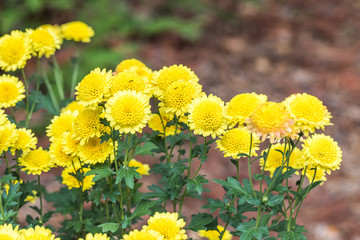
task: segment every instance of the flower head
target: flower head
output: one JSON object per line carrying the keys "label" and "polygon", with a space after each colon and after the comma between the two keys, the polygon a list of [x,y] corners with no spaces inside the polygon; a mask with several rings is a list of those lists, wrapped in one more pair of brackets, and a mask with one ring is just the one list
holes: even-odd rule
{"label": "flower head", "polygon": [[137,92],[141,92],[146,94],[149,95],[151,91],[151,84],[149,84],[149,79],[138,74],[134,71],[128,70],[126,70],[121,72],[112,78],[111,82],[110,91],[110,96],[112,96],[119,91],[129,90],[133,90]]}
{"label": "flower head", "polygon": [[88,141],[78,147],[80,160],[88,164],[104,163],[107,158],[109,157],[114,158],[113,153],[113,145],[112,141],[105,141],[101,143],[101,139],[100,138],[95,136],[96,137],[89,138]]}
{"label": "flower head", "polygon": [[164,240],[176,240],[187,239],[186,231],[183,228],[186,224],[183,219],[178,219],[178,213],[170,213],[168,212],[164,213],[160,213],[156,212],[154,216],[150,217],[148,221],[148,226],[144,226],[144,228],[142,229],[149,230],[153,230],[159,232],[163,237],[164,235]]}
{"label": "flower head", "polygon": [[30,174],[35,175],[39,175],[43,172],[48,172],[51,168],[55,166],[54,162],[52,160],[48,151],[44,150],[43,150],[41,146],[40,148],[28,151],[28,152],[23,153],[23,154],[19,159],[19,165],[24,167],[21,170],[26,171]]}
{"label": "flower head", "polygon": [[108,234],[96,233],[94,235],[90,233],[88,233],[85,238],[86,239],[81,238],[78,240],[111,240],[109,239],[111,238],[106,235]]}
{"label": "flower head", "polygon": [[129,162],[128,166],[130,167],[134,167],[138,169],[135,170],[141,175],[149,175],[149,172],[150,168],[148,164],[144,164],[134,159],[131,159]]}
{"label": "flower head", "polygon": [[326,175],[325,169],[319,167],[307,166],[306,173],[304,169],[302,172],[302,174],[303,176],[305,172],[305,174],[308,179],[310,183],[320,181],[322,181],[323,182],[319,184],[322,185],[323,185],[326,180],[327,180]]}
{"label": "flower head", "polygon": [[[62,139],[61,137],[54,140],[50,145],[49,149],[50,155],[56,165],[64,167],[70,164],[73,160],[73,156],[70,155],[65,153],[64,149],[63,151]],[[66,134],[70,134],[68,133],[63,133]]]}
{"label": "flower head", "polygon": [[[225,155],[225,157],[231,157],[235,159],[239,159],[241,157],[237,156],[242,153],[245,154],[249,154],[251,145],[251,155],[256,156],[256,152],[259,148],[258,145],[260,142],[257,136],[251,133],[250,131],[243,127],[239,127],[226,131],[223,136],[221,136],[219,140],[216,141],[218,147]],[[251,137],[252,134],[252,139]]]}
{"label": "flower head", "polygon": [[149,97],[146,95],[140,92],[131,91],[127,90],[128,91],[119,91],[112,97],[108,100],[105,106],[106,110],[105,114],[105,118],[110,122],[110,126],[113,127],[121,133],[130,133],[141,132],[150,118],[151,110],[150,111]]}
{"label": "flower head", "polygon": [[18,226],[13,227],[11,224],[3,224],[5,225],[0,225],[0,239],[9,240],[23,240],[23,239],[18,229]]}
{"label": "flower head", "polygon": [[74,112],[77,111],[79,112],[83,110],[84,109],[84,105],[80,104],[79,101],[73,101],[71,102],[65,107],[61,109],[61,113],[68,111]]}
{"label": "flower head", "polygon": [[86,108],[80,112],[79,113],[76,117],[73,124],[73,136],[75,140],[80,141],[81,145],[85,143],[89,138],[96,136],[100,137],[100,131],[99,133],[98,127],[100,124],[100,113],[101,115],[103,109],[99,107],[99,108],[95,109],[92,109]]}
{"label": "flower head", "polygon": [[21,69],[25,67],[27,60],[31,58],[31,47],[29,38],[22,32],[17,30],[13,30],[10,34],[7,34],[0,38],[0,68],[6,71],[14,71],[17,69]]}
{"label": "flower head", "polygon": [[38,58],[40,58],[44,55],[48,58],[54,54],[56,50],[56,49],[60,49],[62,41],[62,39],[58,34],[50,28],[46,28],[40,27],[34,30],[32,29],[27,29],[27,33],[29,38],[31,41],[32,48],[32,52],[34,56],[38,56]]}
{"label": "flower head", "polygon": [[229,127],[231,128],[238,124],[241,126],[244,124],[246,119],[250,117],[250,116],[260,104],[265,103],[267,100],[267,96],[261,94],[251,93],[242,93],[244,94],[239,94],[234,97],[227,103],[226,102],[225,112],[225,116],[227,120]]}
{"label": "flower head", "polygon": [[291,131],[293,130],[290,126],[294,123],[285,107],[282,103],[267,102],[258,106],[248,119],[246,121],[250,130],[260,136],[262,135],[262,141],[266,141],[265,140],[268,135],[270,138],[270,142],[273,143],[277,140],[285,136],[288,136]]}
{"label": "flower head", "polygon": [[120,62],[116,67],[116,73],[120,73],[126,70],[136,69],[143,68],[147,68],[147,66],[145,64],[138,60],[133,58],[134,59],[127,59]]}
{"label": "flower head", "polygon": [[76,188],[80,188],[82,185],[82,191],[84,191],[88,190],[94,185],[93,178],[96,175],[91,175],[83,177],[83,181],[81,181],[74,176],[78,172],[82,173],[80,174],[84,174],[92,169],[84,167],[82,167],[79,162],[80,161],[74,161],[74,164],[71,164],[64,169],[61,175],[62,179],[62,183],[66,185],[69,189]]}
{"label": "flower head", "polygon": [[164,126],[165,128],[165,135],[167,136],[174,135],[175,133],[176,126],[174,125],[172,125],[168,127],[166,127],[167,123],[172,120],[168,118],[167,114],[161,114],[161,118],[159,114],[151,114],[150,119],[148,123],[148,125],[153,131],[157,131],[162,135],[164,135]]}
{"label": "flower head", "polygon": [[0,76],[0,108],[5,108],[15,106],[17,102],[18,102],[25,98],[24,91],[25,93],[25,89],[23,84],[17,77],[5,74]]}
{"label": "flower head", "polygon": [[33,204],[34,204],[37,198],[37,191],[33,190],[32,190],[31,194],[27,195],[27,196],[24,200],[25,202],[29,202]]}
{"label": "flower head", "polygon": [[60,116],[56,116],[51,120],[51,124],[48,126],[46,131],[47,135],[50,139],[50,141],[54,141],[56,138],[60,138],[63,133],[67,132],[71,132],[73,129],[73,124],[78,114],[78,112],[72,112],[68,111],[60,114]]}
{"label": "flower head", "polygon": [[62,150],[67,154],[73,156],[73,157],[78,155],[79,150],[78,149],[80,142],[80,141],[74,139],[73,137],[74,133],[72,132],[65,132],[67,133],[63,133],[61,137]]}
{"label": "flower head", "polygon": [[10,123],[10,122],[7,117],[7,115],[6,115],[4,110],[0,109],[0,127]]}
{"label": "flower head", "polygon": [[11,123],[7,123],[2,126],[0,126],[0,153],[1,153],[8,150],[8,148],[13,146],[17,138],[16,125]]}
{"label": "flower head", "polygon": [[31,130],[23,128],[21,128],[15,130],[17,135],[16,140],[13,144],[12,143],[11,150],[12,154],[14,154],[16,150],[22,150],[20,151],[26,152],[30,150],[31,149],[35,149],[37,144],[38,140],[31,131]]}
{"label": "flower head", "polygon": [[94,30],[89,26],[83,22],[79,21],[72,21],[74,22],[69,22],[65,24],[61,25],[62,34],[65,39],[69,40],[73,40],[79,42],[90,42],[90,38],[94,36]]}
{"label": "flower head", "polygon": [[35,228],[30,228],[21,230],[22,235],[24,238],[24,240],[60,240],[60,238],[55,238],[55,236],[56,235],[52,234],[52,231],[42,226],[35,226]]}
{"label": "flower head", "polygon": [[224,102],[220,98],[210,94],[209,96],[203,95],[197,98],[195,98],[189,106],[188,112],[190,113],[188,117],[189,125],[190,129],[194,131],[195,134],[199,134],[205,137],[210,135],[214,138],[219,135],[223,134],[227,126],[225,121],[224,114]]}
{"label": "flower head", "polygon": [[316,129],[324,129],[324,127],[328,125],[333,125],[330,123],[331,115],[327,109],[319,99],[314,96],[304,93],[302,94],[294,94],[284,100],[284,104],[285,104],[291,116],[295,121],[295,125],[299,126],[306,136],[310,133],[314,133]]}
{"label": "flower head", "polygon": [[[219,240],[220,238],[220,234],[223,230],[224,232],[224,227],[223,227],[219,225],[217,227],[218,231],[214,230],[210,230],[204,231],[206,230],[200,230],[198,233],[200,237],[202,237],[206,238],[210,240]],[[228,230],[226,230],[222,238],[224,240],[232,240],[232,236]]]}
{"label": "flower head", "polygon": [[162,240],[165,238],[159,232],[152,230],[144,230],[139,231],[135,229],[127,234],[126,233],[123,237],[124,240]]}

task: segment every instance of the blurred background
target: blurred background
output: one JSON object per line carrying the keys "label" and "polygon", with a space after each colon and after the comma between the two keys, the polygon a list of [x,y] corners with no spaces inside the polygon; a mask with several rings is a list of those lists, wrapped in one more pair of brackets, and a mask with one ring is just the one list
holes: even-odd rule
{"label": "blurred background", "polygon": [[[112,69],[122,60],[128,58],[138,58],[154,70],[174,64],[182,64],[191,68],[199,77],[205,92],[214,94],[227,101],[237,94],[247,92],[265,93],[271,101],[281,101],[291,94],[306,92],[316,96],[323,101],[333,115],[332,126],[326,128],[326,134],[331,135],[339,144],[343,151],[343,160],[341,170],[334,172],[323,185],[310,193],[300,212],[299,223],[306,226],[308,239],[319,240],[360,240],[360,171],[359,167],[360,141],[360,0],[221,0],[170,0],[60,0],[56,1],[40,0],[0,0],[0,35],[7,33],[14,29],[35,28],[42,24],[60,24],[75,20],[83,21],[94,28],[95,36],[90,44],[83,45],[81,60],[81,77],[96,67]],[[226,160],[218,150],[211,150],[210,158],[202,171],[209,178],[223,178],[236,172],[230,162]],[[73,45],[63,45],[56,57],[64,69],[71,67],[70,60],[75,54]],[[190,198],[184,214],[190,214],[198,211],[201,203],[194,204]],[[206,197],[219,198],[220,187],[210,184],[213,191],[204,195]],[[55,189],[56,181],[50,175],[48,190]],[[152,181],[144,176],[143,181]],[[146,162],[151,163],[150,159],[142,159]],[[245,169],[242,177],[247,176]],[[242,166],[246,169],[245,161]]]}

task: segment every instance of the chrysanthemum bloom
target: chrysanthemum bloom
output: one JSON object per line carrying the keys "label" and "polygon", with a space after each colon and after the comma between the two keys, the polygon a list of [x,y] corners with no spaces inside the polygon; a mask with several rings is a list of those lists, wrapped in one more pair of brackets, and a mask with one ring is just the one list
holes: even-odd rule
{"label": "chrysanthemum bloom", "polygon": [[83,184],[82,189],[82,191],[85,191],[89,189],[95,184],[92,180],[95,175],[91,175],[83,177],[83,183],[77,179],[72,175],[70,174],[76,174],[77,170],[83,173],[84,174],[92,169],[84,167],[81,167],[79,161],[75,161],[75,162],[64,169],[61,175],[62,179],[62,183],[66,185],[69,189],[76,188],[80,188],[82,183]]}
{"label": "chrysanthemum bloom", "polygon": [[138,169],[135,170],[141,175],[149,175],[149,172],[150,168],[148,164],[144,164],[134,159],[131,159],[129,162],[128,166],[130,167],[134,167]]}
{"label": "chrysanthemum bloom", "polygon": [[125,70],[113,77],[111,81],[110,88],[110,96],[112,96],[119,91],[129,90],[133,90],[137,92],[141,92],[145,94],[150,95],[151,91],[151,84],[149,84],[149,82],[148,78],[141,76],[135,72],[130,70]]}
{"label": "chrysanthemum bloom", "polygon": [[162,114],[160,119],[160,115],[158,114],[151,114],[150,119],[148,123],[148,127],[150,127],[153,131],[157,131],[161,134],[164,135],[164,126],[165,128],[165,135],[167,136],[174,135],[175,133],[175,125],[174,125],[167,127],[166,126],[169,121],[172,120],[167,118],[166,114]]}
{"label": "chrysanthemum bloom", "polygon": [[25,98],[24,91],[25,93],[25,89],[23,84],[17,77],[5,74],[0,76],[0,108],[5,108],[15,106],[17,102],[18,102]]}
{"label": "chrysanthemum bloom", "polygon": [[306,137],[310,133],[314,133],[316,129],[324,129],[324,127],[328,125],[333,125],[330,123],[331,115],[327,109],[319,99],[309,94],[304,93],[302,94],[294,94],[284,100],[284,104],[285,104],[291,116],[295,120],[295,124],[298,125],[303,132]]}
{"label": "chrysanthemum bloom", "polygon": [[81,238],[78,240],[111,240],[109,239],[111,238],[106,235],[108,234],[96,233],[94,235],[90,233],[88,233],[85,238],[86,239]]}
{"label": "chrysanthemum bloom", "polygon": [[188,119],[190,129],[193,130],[195,134],[201,135],[205,137],[210,135],[214,138],[224,133],[225,129],[227,128],[226,121],[224,117],[224,102],[220,98],[211,94],[208,96],[204,95],[193,100],[188,109],[189,114]]}
{"label": "chrysanthemum bloom", "polygon": [[283,137],[288,135],[293,130],[290,125],[294,124],[294,120],[291,119],[290,115],[282,103],[267,102],[258,106],[248,119],[246,119],[246,123],[251,131],[262,137],[261,141],[265,141],[268,135],[270,138],[270,142],[273,143]]}
{"label": "chrysanthemum bloom", "polygon": [[65,39],[69,40],[73,40],[79,42],[90,42],[90,38],[94,36],[94,31],[91,27],[84,23],[80,21],[74,21],[61,25],[62,34]]}
{"label": "chrysanthemum bloom", "polygon": [[174,82],[180,80],[188,81],[192,80],[198,83],[199,79],[198,78],[193,71],[189,68],[182,65],[173,65],[169,67],[164,67],[160,70],[159,71],[154,73],[153,76],[154,95],[158,98],[161,98],[163,95],[165,90]]}
{"label": "chrysanthemum bloom", "polygon": [[14,154],[16,150],[20,150],[24,152],[26,152],[30,150],[31,149],[35,149],[37,144],[38,140],[34,135],[31,130],[23,128],[21,128],[15,130],[17,136],[15,141],[11,146],[11,150],[12,154]]}
{"label": "chrysanthemum bloom", "polygon": [[85,143],[89,138],[96,136],[100,137],[100,133],[98,130],[98,126],[100,123],[100,115],[102,112],[102,108],[98,107],[100,108],[94,109],[92,109],[86,108],[78,114],[74,121],[73,126],[73,137],[80,142],[81,145]]}
{"label": "chrysanthemum bloom", "polygon": [[43,150],[41,146],[40,148],[23,153],[23,155],[18,159],[19,163],[19,165],[23,167],[21,171],[27,171],[28,174],[36,175],[40,175],[43,172],[48,172],[51,168],[55,166],[54,162],[52,160],[48,151],[44,150]]}
{"label": "chrysanthemum bloom", "polygon": [[202,86],[193,80],[186,81],[182,80],[177,81],[172,83],[164,92],[163,98],[161,98],[162,102],[159,103],[160,108],[164,113],[174,114],[178,116],[182,115],[186,113],[189,105],[191,104],[192,100],[201,95],[202,90]]}
{"label": "chrysanthemum bloom", "polygon": [[45,227],[41,226],[35,226],[35,228],[33,228],[25,229],[21,230],[21,233],[24,238],[24,240],[60,240],[60,238],[55,238],[55,236],[50,229],[46,229]]}
{"label": "chrysanthemum bloom", "polygon": [[265,103],[267,100],[267,96],[263,95],[264,94],[248,93],[242,93],[244,94],[239,94],[234,97],[227,103],[226,102],[225,111],[225,116],[227,120],[227,122],[230,128],[233,128],[238,123],[240,127],[244,124],[246,119],[250,117],[250,116],[260,104]]}
{"label": "chrysanthemum bloom", "polygon": [[27,33],[30,40],[31,40],[32,52],[33,56],[38,56],[36,57],[40,58],[45,55],[46,58],[48,58],[53,55],[54,55],[55,51],[61,47],[62,39],[54,32],[49,29],[48,29],[40,27],[34,30],[32,29],[27,29]]}
{"label": "chrysanthemum bloom", "polygon": [[120,73],[126,70],[128,70],[140,68],[147,68],[147,66],[145,64],[138,60],[133,58],[134,59],[127,59],[120,62],[116,67],[116,73]]}
{"label": "chrysanthemum bloom", "polygon": [[150,111],[149,97],[141,92],[129,91],[119,91],[112,97],[108,100],[105,106],[106,111],[105,114],[105,118],[110,122],[110,126],[113,127],[121,133],[130,133],[141,132],[150,118],[151,110]]}
{"label": "chrysanthemum bloom", "polygon": [[78,149],[80,142],[80,141],[74,139],[72,136],[75,133],[71,132],[65,132],[67,133],[63,133],[61,137],[62,150],[67,154],[74,157],[78,155],[79,150]]}
{"label": "chrysanthemum bloom", "polygon": [[4,110],[0,109],[0,127],[10,123],[10,122],[7,117],[7,115],[6,115]]}
{"label": "chrysanthemum bloom", "polygon": [[[257,156],[256,152],[259,148],[258,145],[260,142],[259,138],[254,134],[253,135],[250,131],[243,127],[239,127],[226,131],[223,136],[218,137],[221,138],[216,141],[217,147],[223,152],[225,157],[231,157],[235,159],[239,159],[241,157],[237,156],[242,153],[245,154],[249,154],[250,148],[251,145],[251,156]],[[251,138],[251,133],[252,135],[252,141]]]}
{"label": "chrysanthemum bloom", "polygon": [[63,133],[66,132],[71,132],[73,129],[73,124],[78,114],[78,112],[74,112],[68,111],[60,114],[60,116],[56,116],[51,120],[51,124],[48,126],[46,131],[47,135],[50,139],[50,141],[54,141],[56,138],[60,138]]}
{"label": "chrysanthemum bloom", "polygon": [[79,152],[78,154],[81,161],[88,164],[104,163],[107,158],[109,157],[114,158],[113,153],[113,142],[111,141],[105,141],[101,143],[101,139],[100,138],[95,136],[96,137],[89,138],[87,142],[86,141],[83,145],[79,145]]}
{"label": "chrysanthemum bloom", "polygon": [[[198,233],[200,237],[206,238],[210,240],[219,240],[220,238],[220,233],[224,231],[224,227],[223,227],[219,225],[218,224],[217,229],[220,231],[212,230],[207,230],[209,231],[204,230],[200,230]],[[232,240],[232,236],[228,230],[226,230],[222,238],[222,240]]]}
{"label": "chrysanthemum bloom", "polygon": [[186,231],[183,228],[186,224],[184,220],[182,219],[178,219],[178,213],[170,213],[168,212],[164,213],[160,213],[156,212],[154,216],[150,217],[148,221],[148,226],[144,226],[143,229],[148,230],[153,230],[159,232],[163,237],[164,235],[164,240],[176,240],[187,239]]}
{"label": "chrysanthemum bloom", "polygon": [[60,46],[63,42],[63,38],[62,33],[60,26],[56,24],[55,25],[47,24],[43,24],[45,25],[41,25],[38,27],[46,30],[50,32],[54,35],[55,35],[56,38],[60,40]]}
{"label": "chrysanthemum bloom", "polygon": [[123,240],[162,240],[165,238],[159,232],[152,230],[144,230],[139,231],[136,229],[123,236]]}
{"label": "chrysanthemum bloom", "polygon": [[17,138],[16,125],[11,123],[7,123],[2,126],[0,126],[0,153],[1,153],[8,150],[8,148],[14,146],[14,144]]}
{"label": "chrysanthemum bloom", "polygon": [[18,226],[13,227],[11,224],[3,224],[5,225],[0,225],[0,239],[9,240],[24,240],[20,233],[18,229]]}
{"label": "chrysanthemum bloom", "polygon": [[85,106],[90,106],[94,108],[100,103],[104,102],[104,97],[108,95],[109,91],[110,83],[112,78],[112,74],[111,70],[106,73],[106,69],[100,70],[100,68],[96,68],[86,75],[82,80],[75,88],[76,92],[75,91],[76,99],[81,104]]}
{"label": "chrysanthemum bloom", "polygon": [[50,155],[53,161],[57,166],[61,166],[63,167],[67,166],[73,162],[74,157],[68,154],[67,155],[63,149],[62,140],[61,136],[60,138],[56,138],[50,145],[49,149]]}
{"label": "chrysanthemum bloom", "polygon": [[[265,171],[269,171],[270,172],[270,176],[272,177],[276,169],[284,164],[284,170],[285,172],[288,164],[286,162],[287,160],[285,154],[283,157],[283,155],[285,148],[285,144],[281,144],[277,143],[279,144],[274,144],[271,148],[269,153],[267,157],[266,164],[264,168]],[[289,167],[291,167],[295,169],[299,169],[303,168],[304,164],[304,160],[303,155],[300,149],[296,148],[295,148],[290,156],[289,163]],[[264,159],[262,158],[261,158],[259,163],[260,167],[263,167],[264,163]],[[286,148],[286,152],[290,149]],[[268,151],[264,150],[263,153]]]}
{"label": "chrysanthemum bloom", "polygon": [[15,30],[8,34],[7,34],[0,38],[0,68],[6,71],[13,71],[24,68],[27,60],[31,58],[31,47],[29,38],[22,32]]}
{"label": "chrysanthemum bloom", "polygon": [[26,202],[31,202],[29,203],[34,204],[37,198],[38,198],[37,195],[37,191],[33,190],[32,190],[31,194],[27,196],[24,200]]}
{"label": "chrysanthemum bloom", "polygon": [[84,109],[84,105],[80,104],[79,101],[74,101],[70,103],[65,107],[61,109],[61,113],[68,111],[74,112],[77,111],[79,112],[83,110]]}
{"label": "chrysanthemum bloom", "polygon": [[307,164],[315,167],[319,167],[325,169],[330,175],[331,170],[336,170],[340,168],[340,164],[342,160],[342,152],[338,145],[336,141],[335,141],[329,136],[322,134],[315,134],[310,137],[306,138],[302,146],[303,147],[303,151],[307,158]]}
{"label": "chrysanthemum bloom", "polygon": [[321,181],[323,182],[319,184],[322,185],[323,185],[326,180],[327,180],[326,175],[326,173],[324,169],[319,167],[316,168],[316,174],[315,171],[315,167],[311,166],[307,166],[306,173],[305,170],[302,171],[302,175],[304,175],[304,172],[310,183],[313,181],[314,182]]}

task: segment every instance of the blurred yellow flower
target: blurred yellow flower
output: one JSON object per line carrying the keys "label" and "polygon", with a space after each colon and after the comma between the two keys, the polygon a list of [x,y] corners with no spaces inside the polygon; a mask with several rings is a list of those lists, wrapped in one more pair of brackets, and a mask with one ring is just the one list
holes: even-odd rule
{"label": "blurred yellow flower", "polygon": [[91,175],[83,177],[83,183],[77,179],[72,175],[70,174],[75,174],[76,176],[76,172],[80,172],[84,174],[89,171],[90,171],[90,168],[82,167],[79,162],[80,161],[74,161],[74,164],[72,164],[68,166],[63,170],[61,175],[62,179],[62,183],[66,185],[69,189],[76,188],[80,188],[82,184],[82,191],[84,191],[89,190],[95,183],[91,181],[95,175]]}
{"label": "blurred yellow flower", "polygon": [[21,232],[22,237],[23,235],[24,240],[60,240],[60,238],[55,238],[55,236],[50,229],[46,229],[45,227],[41,226],[35,226],[34,228],[22,229]]}
{"label": "blurred yellow flower", "polygon": [[68,111],[74,112],[77,111],[79,112],[83,110],[84,109],[84,105],[80,104],[79,101],[73,101],[71,102],[65,107],[61,109],[61,113]]}
{"label": "blurred yellow flower", "polygon": [[61,48],[62,38],[49,28],[44,28],[40,27],[34,30],[32,29],[27,29],[26,33],[27,33],[30,40],[31,41],[32,51],[33,56],[38,56],[36,57],[40,58],[44,55],[47,59],[48,58],[54,54],[56,50]]}
{"label": "blurred yellow flower", "polygon": [[162,240],[165,238],[159,232],[152,230],[144,230],[139,231],[136,229],[132,231],[131,231],[123,236],[123,240]]}
{"label": "blurred yellow flower", "polygon": [[12,224],[2,224],[4,225],[0,225],[0,239],[9,240],[24,240],[20,233],[18,229],[19,226],[17,226],[13,227]]}
{"label": "blurred yellow flower", "polygon": [[78,239],[81,240],[111,240],[109,239],[111,238],[106,235],[108,234],[96,233],[94,235],[90,233],[88,233],[85,238],[86,239],[80,238]]}
{"label": "blurred yellow flower", "polygon": [[25,93],[25,89],[23,84],[17,77],[5,74],[0,76],[0,108],[6,108],[15,106],[17,102],[18,102],[25,98],[24,91]]}
{"label": "blurred yellow flower", "polygon": [[[323,183],[328,179],[324,176],[326,175],[325,170],[325,169],[318,167],[314,167],[310,165],[308,167],[307,165],[306,174],[305,171],[304,169],[302,172],[303,175],[305,172],[305,174],[311,184],[312,181],[316,182],[317,181],[321,181],[323,182],[319,184],[321,185],[325,184]],[[315,174],[315,170],[316,168],[316,172]]]}
{"label": "blurred yellow flower", "polygon": [[91,42],[90,38],[94,36],[94,30],[89,26],[83,22],[79,21],[72,21],[74,22],[69,22],[62,25],[61,26],[62,34],[65,39],[69,40],[73,40],[79,42]]}
{"label": "blurred yellow flower", "polygon": [[175,125],[169,126],[170,127],[166,127],[167,123],[173,119],[169,119],[167,115],[165,114],[161,114],[161,118],[159,114],[151,114],[150,119],[148,123],[148,127],[152,129],[153,131],[157,131],[162,135],[164,135],[164,128],[165,126],[165,130],[166,136],[174,135],[175,133]]}
{"label": "blurred yellow flower", "polygon": [[39,175],[44,172],[48,172],[51,168],[55,166],[54,162],[52,160],[48,151],[44,150],[43,150],[41,146],[40,148],[23,153],[23,155],[18,159],[19,163],[19,165],[23,167],[21,171],[27,171],[28,174],[37,175]]}
{"label": "blurred yellow flower", "polygon": [[149,172],[150,168],[148,164],[144,164],[134,159],[131,159],[129,162],[128,166],[130,167],[134,167],[138,169],[135,170],[141,175],[149,175]]}
{"label": "blurred yellow flower", "polygon": [[[214,230],[210,230],[204,231],[206,230],[200,230],[198,233],[200,237],[202,237],[206,238],[210,240],[219,240],[220,238],[220,232],[221,234],[224,230],[224,227],[223,227],[219,225],[217,227],[218,231]],[[228,230],[226,230],[222,238],[222,240],[232,240],[232,236]]]}
{"label": "blurred yellow flower", "polygon": [[35,149],[38,141],[37,137],[35,137],[31,130],[23,128],[21,128],[15,130],[17,135],[16,140],[14,143],[13,145],[12,143],[11,150],[12,154],[15,154],[15,151],[18,150],[25,152],[29,151],[31,149]]}
{"label": "blurred yellow flower", "polygon": [[37,191],[33,190],[32,189],[32,194],[27,196],[24,201],[26,202],[30,202],[30,203],[34,204],[37,198]]}
{"label": "blurred yellow flower", "polygon": [[0,155],[3,151],[6,152],[10,147],[14,146],[17,136],[16,125],[9,122],[10,123],[5,124],[2,126],[0,126]]}
{"label": "blurred yellow flower", "polygon": [[145,64],[138,60],[133,58],[134,59],[127,59],[120,62],[116,67],[116,73],[120,73],[126,70],[129,70],[141,68],[147,68],[147,66]]}

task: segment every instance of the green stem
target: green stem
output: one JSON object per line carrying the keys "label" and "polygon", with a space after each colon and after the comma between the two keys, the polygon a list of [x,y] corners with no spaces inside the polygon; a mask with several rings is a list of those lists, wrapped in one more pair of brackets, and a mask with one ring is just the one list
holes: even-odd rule
{"label": "green stem", "polygon": [[9,173],[11,173],[11,169],[9,163],[6,152],[4,152],[4,158],[6,161],[6,165]]}
{"label": "green stem", "polygon": [[42,66],[42,73],[44,81],[49,93],[51,101],[57,113],[58,111],[59,113],[60,108],[56,97],[53,89],[52,85],[51,85],[46,72],[44,68]]}
{"label": "green stem", "polygon": [[43,223],[43,204],[42,197],[41,186],[40,179],[40,175],[38,175],[38,187],[39,191],[40,205],[40,225],[43,225],[44,221]]}
{"label": "green stem", "polygon": [[54,66],[54,76],[57,87],[58,93],[61,101],[65,99],[63,87],[63,78],[61,70],[57,61],[55,55],[52,55],[53,62]]}
{"label": "green stem", "polygon": [[26,76],[24,69],[21,69],[21,71],[23,79],[25,86],[26,102],[26,122],[25,120],[26,126],[25,125],[26,129],[28,127],[29,117],[29,84],[27,79]]}
{"label": "green stem", "polygon": [[[170,162],[172,155],[173,149],[174,151],[175,144],[171,147],[170,152],[168,156],[167,163],[171,163]],[[177,135],[178,125],[178,119],[176,116],[175,131],[175,135],[174,133],[175,137]]]}
{"label": "green stem", "polygon": [[37,71],[36,76],[37,74],[36,83],[36,97],[33,102],[32,104],[28,115],[29,115],[29,119],[31,119],[32,114],[35,108],[37,100],[39,96],[40,77],[40,60],[38,57],[37,62]]}
{"label": "green stem", "polygon": [[78,48],[76,48],[74,68],[72,76],[71,85],[70,98],[72,98],[74,94],[76,85],[77,83],[77,79],[79,71],[80,64],[79,63],[79,52]]}
{"label": "green stem", "polygon": [[4,208],[3,210],[2,199],[2,195],[4,190],[5,192],[5,189],[3,189],[2,184],[0,181],[0,192],[1,190],[0,195],[0,208],[1,216],[0,220],[2,220],[4,224],[6,223],[5,221]]}
{"label": "green stem", "polygon": [[10,108],[12,116],[15,122],[16,125],[17,123],[15,114],[14,107],[12,107]]}
{"label": "green stem", "polygon": [[240,159],[236,159],[237,163],[236,167],[237,169],[237,180],[240,181],[240,176],[239,167],[239,163]]}
{"label": "green stem", "polygon": [[[16,149],[16,166],[18,178],[18,183],[20,184],[21,179],[20,176],[20,167],[18,163],[18,159],[20,154],[18,149],[17,151]],[[19,207],[20,209],[20,198],[19,196],[17,203],[16,213],[14,219],[15,222],[17,222]]]}
{"label": "green stem", "polygon": [[253,183],[251,167],[251,158],[252,148],[253,136],[251,132],[250,135],[250,144],[248,158],[248,172],[249,180],[252,190],[253,196],[256,197],[256,194]]}
{"label": "green stem", "polygon": [[231,215],[229,211],[228,213],[228,217],[226,223],[224,227],[224,230],[220,233],[219,240],[222,240],[223,237],[229,224],[230,220],[230,215]]}
{"label": "green stem", "polygon": [[154,97],[153,97],[157,111],[159,115],[163,129],[164,135],[163,133],[164,137],[164,144],[165,154],[165,158],[168,159],[168,147],[166,143],[166,124],[164,123],[164,119],[163,119],[161,114],[160,113],[158,103],[156,98]]}

